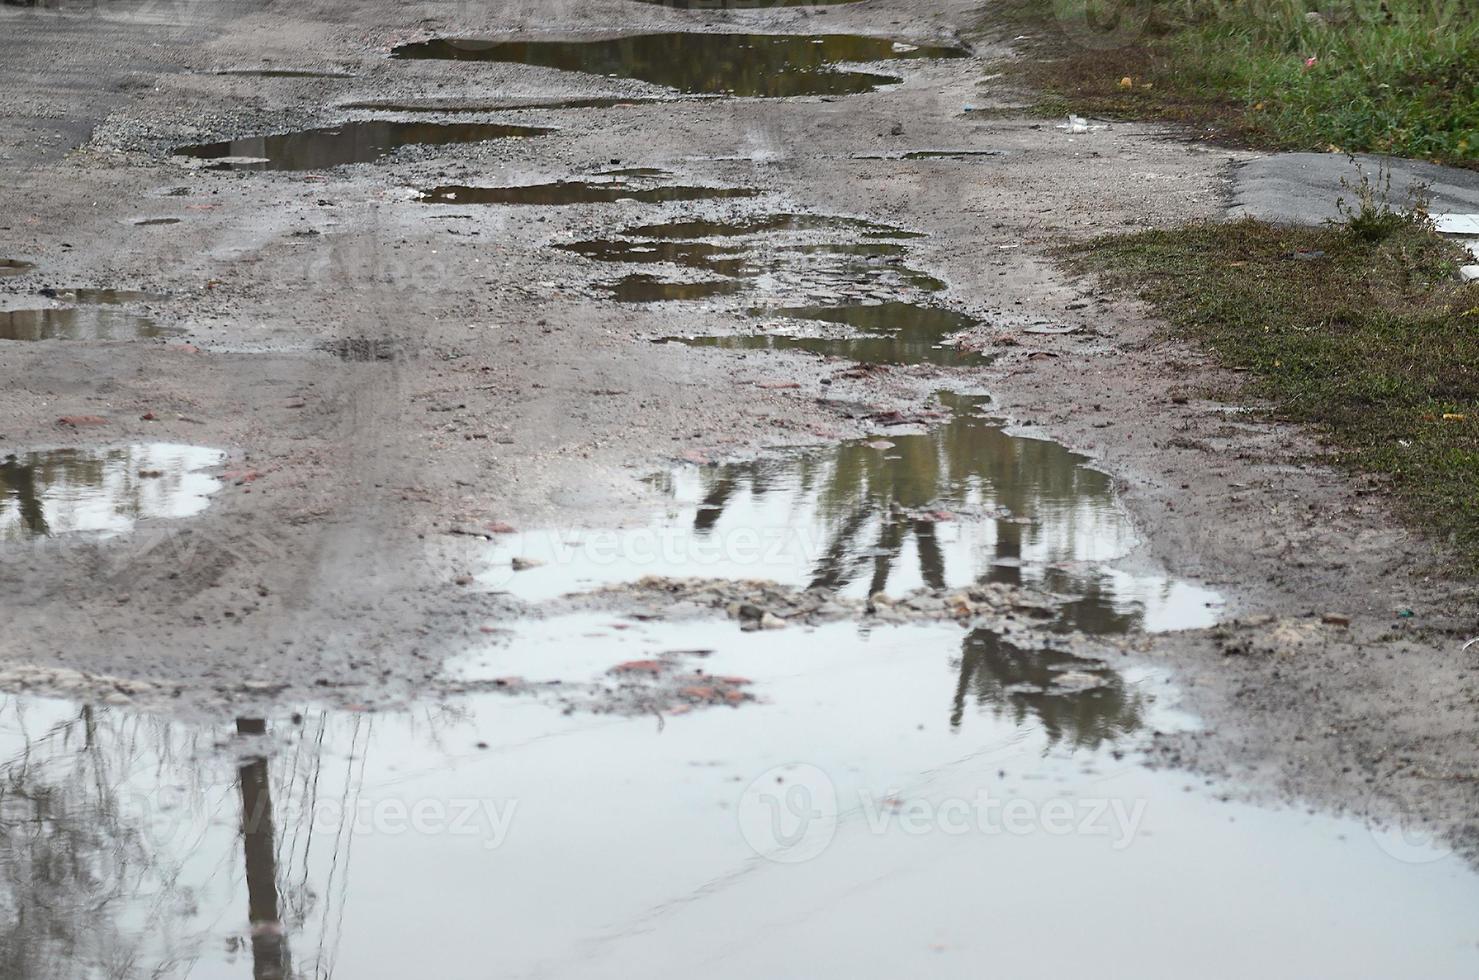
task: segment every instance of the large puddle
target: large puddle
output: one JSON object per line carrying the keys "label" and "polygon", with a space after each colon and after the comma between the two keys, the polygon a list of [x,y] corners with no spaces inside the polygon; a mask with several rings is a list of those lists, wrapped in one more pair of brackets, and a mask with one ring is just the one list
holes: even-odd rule
{"label": "large puddle", "polygon": [[59,449],[0,456],[0,540],[46,537],[75,532],[92,532],[106,535],[127,532],[140,520],[189,517],[204,510],[221,482],[211,471],[223,464],[225,454],[210,448],[157,443],[102,449]]}
{"label": "large puddle", "polygon": [[691,346],[733,350],[793,350],[875,364],[903,365],[926,364],[949,367],[968,367],[989,363],[989,356],[948,341],[951,336],[977,325],[973,318],[949,310],[896,301],[835,307],[806,307],[780,308],[753,312],[774,317],[833,323],[850,328],[844,336],[798,336],[790,333],[768,332],[747,335],[661,338]]}
{"label": "large puddle", "polygon": [[906,59],[965,57],[966,50],[956,47],[905,44],[884,38],[836,34],[814,35],[780,35],[670,32],[585,41],[501,41],[485,39],[435,39],[396,47],[392,56],[400,58],[491,61],[539,66],[608,77],[632,78],[666,86],[684,93],[722,94],[746,97],[784,97],[808,95],[837,95],[867,92],[900,81],[897,77],[839,68],[839,64],[879,62]]}
{"label": "large puddle", "polygon": [[34,269],[34,264],[23,260],[0,258],[0,278],[8,278],[22,275]]}
{"label": "large puddle", "polygon": [[617,665],[700,647],[712,675],[743,674],[759,698],[739,706],[631,716],[562,712],[536,698],[477,693],[388,713],[316,710],[195,727],[101,705],[7,697],[0,710],[0,901],[9,974],[34,980],[117,977],[270,978],[422,976],[448,977],[913,977],[1076,976],[1089,958],[1117,976],[1469,978],[1479,969],[1479,879],[1444,852],[1333,817],[1221,801],[1185,776],[1136,764],[1144,733],[1187,724],[1161,698],[1164,677],[1004,648],[952,626],[895,627],[860,635],[851,624],[767,634],[716,633],[710,624],[643,624],[587,615],[535,624],[510,644],[478,655],[476,669],[604,674]]}
{"label": "large puddle", "polygon": [[[536,601],[648,575],[768,580],[799,588],[820,587],[861,599],[882,592],[896,596],[921,587],[951,589],[983,581],[1030,585],[1070,597],[1058,626],[1101,634],[1211,626],[1220,600],[1209,590],[1122,563],[1141,543],[1107,476],[1055,442],[1011,436],[983,413],[985,399],[942,393],[943,418],[923,418],[890,428],[891,417],[878,419],[879,435],[826,448],[737,463],[675,466],[654,482],[670,502],[647,524],[633,528],[524,532],[498,536],[482,583]],[[510,571],[516,557],[525,570]]]}
{"label": "large puddle", "polygon": [[326,169],[343,165],[376,161],[406,146],[474,143],[500,139],[532,137],[549,133],[550,129],[489,123],[434,123],[374,120],[345,123],[332,127],[178,147],[174,154],[212,161],[214,169],[292,171]]}

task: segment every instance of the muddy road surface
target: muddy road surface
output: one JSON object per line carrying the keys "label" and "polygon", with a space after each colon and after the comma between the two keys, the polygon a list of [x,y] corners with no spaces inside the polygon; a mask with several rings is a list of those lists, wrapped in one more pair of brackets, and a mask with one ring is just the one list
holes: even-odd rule
{"label": "muddy road surface", "polygon": [[6,627],[0,650],[0,974],[19,977],[636,976],[1050,976],[1091,968],[1107,976],[1473,976],[1479,967],[1479,817],[1476,591],[1448,574],[1444,549],[1397,524],[1379,490],[1326,467],[1316,438],[1213,396],[1235,382],[1207,353],[1168,342],[1135,304],[1062,271],[1054,247],[1086,235],[1226,216],[1239,153],[1134,124],[1077,131],[1019,113],[989,67],[1006,49],[980,35],[975,4],[894,0],[731,9],[607,0],[578,5],[99,0],[0,8],[0,584]]}

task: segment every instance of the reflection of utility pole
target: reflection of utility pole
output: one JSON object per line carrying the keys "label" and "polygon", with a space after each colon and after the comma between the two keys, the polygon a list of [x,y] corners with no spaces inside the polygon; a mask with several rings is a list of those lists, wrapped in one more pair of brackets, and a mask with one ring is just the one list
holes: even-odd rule
{"label": "reflection of utility pole", "polygon": [[[238,767],[242,814],[242,827],[253,958],[253,975],[256,980],[287,980],[290,976],[290,954],[279,911],[272,805],[266,757],[257,756]],[[237,719],[237,732],[244,735],[261,735],[266,733],[265,721],[261,719]]]}

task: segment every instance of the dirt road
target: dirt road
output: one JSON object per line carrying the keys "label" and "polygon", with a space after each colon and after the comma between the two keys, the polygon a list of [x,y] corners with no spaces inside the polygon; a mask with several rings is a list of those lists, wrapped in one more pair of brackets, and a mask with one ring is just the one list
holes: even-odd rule
{"label": "dirt road", "polygon": [[[0,341],[0,450],[46,504],[44,534],[19,504],[0,510],[5,630],[0,676],[10,688],[201,718],[272,715],[288,704],[388,707],[445,687],[444,664],[524,617],[541,617],[496,549],[513,535],[644,528],[673,505],[673,486],[652,474],[688,473],[881,434],[882,420],[938,426],[940,390],[990,394],[980,410],[1022,435],[1081,452],[1105,481],[1102,497],[1129,515],[1112,553],[1076,552],[1058,570],[1101,562],[1130,598],[1155,591],[1167,612],[1113,631],[1114,654],[1168,672],[1200,726],[1160,732],[1146,749],[1151,761],[1216,777],[1229,795],[1290,800],[1428,827],[1469,855],[1479,848],[1476,723],[1474,587],[1444,577],[1442,549],[1394,523],[1379,492],[1321,465],[1316,440],[1210,397],[1233,381],[1205,354],[1162,339],[1133,303],[1064,274],[1051,255],[1064,239],[1224,216],[1232,166],[1246,155],[1129,124],[1077,133],[1015,114],[987,67],[1003,50],[974,36],[974,4],[883,0],[823,7],[711,12],[610,0],[582,4],[98,3],[87,10],[0,7],[0,63],[8,88],[0,163],[0,258],[31,264],[0,282],[0,310],[83,309],[71,339]],[[396,47],[444,37],[578,41],[701,28],[712,33],[871,35],[902,43],[866,70],[902,80],[787,98],[727,98],[707,90],[735,84],[718,53],[681,71],[620,52],[596,75],[480,57],[391,57]],[[712,350],[660,339],[753,334],[757,307],[784,326],[787,309],[894,301],[964,313],[963,329],[933,339],[972,358],[910,356],[874,371],[804,349]],[[535,127],[492,139],[450,129],[338,131],[344,121]],[[106,308],[68,299],[82,287],[154,293]],[[474,189],[548,185],[528,203],[481,203]],[[587,602],[592,609],[658,608],[653,597],[615,592]],[[959,48],[958,57],[913,58],[911,44]],[[814,318],[797,336],[836,340],[838,329]],[[330,130],[276,147],[250,137]],[[176,149],[244,139],[184,157]]]}

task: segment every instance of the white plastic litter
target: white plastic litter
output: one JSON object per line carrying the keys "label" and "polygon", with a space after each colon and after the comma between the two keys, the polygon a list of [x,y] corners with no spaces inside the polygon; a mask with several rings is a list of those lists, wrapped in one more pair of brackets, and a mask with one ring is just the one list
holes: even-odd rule
{"label": "white plastic litter", "polygon": [[1432,216],[1436,230],[1441,233],[1446,234],[1470,236],[1479,236],[1479,214],[1444,213]]}
{"label": "white plastic litter", "polygon": [[[1479,261],[1479,214],[1444,213],[1431,215],[1435,229],[1439,232],[1458,239],[1457,243],[1466,249],[1475,259]],[[1461,280],[1468,282],[1479,281],[1479,263],[1460,267],[1459,274]]]}
{"label": "white plastic litter", "polygon": [[1097,123],[1091,123],[1085,118],[1070,114],[1065,123],[1058,124],[1056,128],[1066,131],[1071,134],[1085,134],[1108,128],[1107,124]]}

